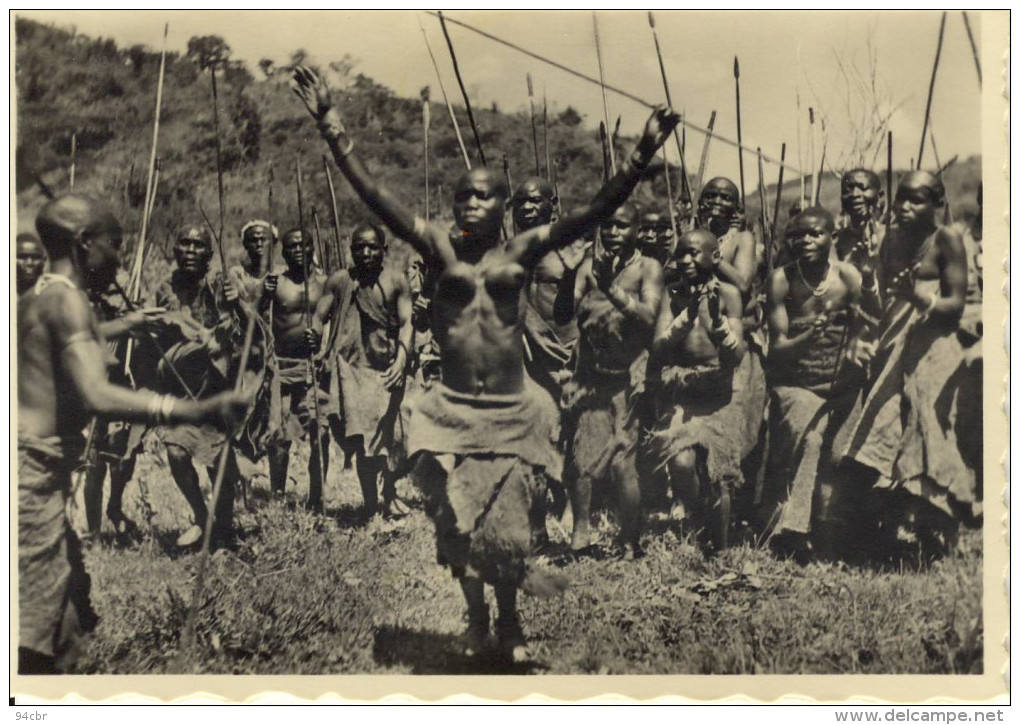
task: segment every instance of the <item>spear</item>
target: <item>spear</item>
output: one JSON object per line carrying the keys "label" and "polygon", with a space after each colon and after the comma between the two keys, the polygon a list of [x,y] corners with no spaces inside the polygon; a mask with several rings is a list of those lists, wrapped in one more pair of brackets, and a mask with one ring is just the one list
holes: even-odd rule
{"label": "spear", "polygon": [[132,295],[132,299],[136,299],[140,290],[141,272],[144,248],[146,241],[148,229],[148,219],[146,213],[150,206],[156,162],[163,86],[164,83],[168,24],[164,28],[164,40],[158,77],[153,133],[146,189],[146,196],[143,209],[141,230],[133,261],[133,266],[129,280],[128,292]]}
{"label": "spear", "polygon": [[[510,170],[510,166],[507,154],[503,152],[502,159],[503,169],[508,192],[512,199],[514,192],[514,188]],[[511,215],[512,229],[515,236],[517,232],[516,223],[513,218],[512,212]]]}
{"label": "spear", "polygon": [[[329,246],[322,242],[324,257],[323,263],[324,265],[324,271],[328,274],[335,266]],[[316,207],[312,205],[311,212],[316,239],[322,240],[320,225]]]}
{"label": "spear", "polygon": [[[667,105],[672,107],[672,101],[669,84],[667,78],[662,54],[654,19],[653,12],[648,11],[648,20],[652,31],[655,48],[665,93]],[[684,137],[683,141],[675,126],[673,132],[679,155],[681,171],[682,191],[691,196],[691,188],[687,176],[687,169],[685,161],[685,144],[686,122],[683,126]]]}
{"label": "spear", "polygon": [[[231,444],[229,438],[224,444],[219,457],[212,488],[211,505],[206,522],[195,581],[182,635],[179,662],[182,666],[184,658],[193,646],[195,638],[195,627],[198,611],[198,604],[203,590],[211,540],[228,461],[231,453]],[[257,315],[254,310],[249,310],[237,375],[234,386],[235,393],[243,390],[244,374],[247,368],[253,342]],[[269,254],[264,254],[261,260],[259,273],[260,277],[268,273],[270,256],[272,249],[272,230],[270,229]],[[269,206],[272,211],[272,166],[270,163],[269,184]]]}
{"label": "spear", "polygon": [[[796,97],[797,137],[797,149],[798,165],[802,170],[804,163],[802,144],[802,111],[799,85],[801,64],[800,55],[800,45],[798,42],[797,49]],[[802,210],[805,206],[806,190],[806,182],[804,173],[800,172],[800,193],[798,205]]]}
{"label": "spear", "polygon": [[761,209],[760,215],[760,219],[764,249],[766,269],[766,273],[770,274],[772,270],[772,241],[770,231],[770,225],[768,217],[768,206],[767,191],[765,187],[765,183],[763,161],[760,149],[758,149],[757,161],[758,163],[758,179],[759,201]]}
{"label": "spear", "polygon": [[468,95],[462,79],[452,41],[449,35],[444,16],[440,10],[438,15],[443,33],[449,50],[454,71],[465,104],[466,110],[479,154],[480,160],[484,167],[487,163]]}
{"label": "spear", "polygon": [[221,237],[225,227],[225,217],[223,173],[221,154],[221,144],[219,128],[218,97],[216,77],[216,61],[210,63],[210,73],[213,101],[214,127],[217,174],[217,181],[219,212],[219,233]]}
{"label": "spear", "polygon": [[[455,18],[447,17],[448,22],[462,27],[486,38],[546,64],[550,65],[575,77],[596,85],[639,104],[648,109],[654,109],[658,105],[623,89],[606,84],[593,77],[494,35]],[[720,142],[735,148],[741,148],[736,141],[720,134],[714,134]],[[707,130],[684,119],[686,127],[702,134],[707,134]],[[766,163],[778,164],[776,157],[763,153],[763,158]],[[438,13],[431,11],[424,11],[429,15],[438,17]],[[790,166],[791,170],[800,173],[801,169]],[[748,151],[754,152],[753,148],[742,147]]]}
{"label": "spear", "polygon": [[595,45],[599,71],[599,75],[602,92],[602,99],[604,115],[604,126],[599,130],[603,138],[604,153],[604,157],[608,154],[609,165],[608,168],[611,176],[615,176],[616,172],[615,155],[612,146],[612,140],[608,137],[609,115],[604,75],[604,71],[597,16],[594,10],[592,13],[594,31]]}
{"label": "spear", "polygon": [[818,206],[820,197],[820,192],[822,180],[822,169],[824,166],[827,147],[827,138],[823,138],[823,146],[820,166],[819,166],[814,179],[814,191],[812,201],[812,206]]}
{"label": "spear", "polygon": [[421,90],[422,106],[423,143],[424,177],[425,199],[425,210],[424,217],[427,222],[430,218],[430,190],[429,167],[429,135],[431,119],[430,112],[430,88],[427,86]]}
{"label": "spear", "polygon": [[157,194],[162,167],[161,158],[157,155],[155,167],[155,172],[153,178],[152,193],[148,202],[148,206],[145,213],[147,218],[151,221]]}
{"label": "spear", "polygon": [[966,11],[961,11],[962,16],[975,64],[979,83],[979,89],[982,85],[982,73],[978,50],[974,38],[968,16]]}
{"label": "spear", "polygon": [[536,176],[541,176],[541,168],[539,152],[537,129],[534,104],[534,96],[532,78],[530,73],[526,73],[526,77],[530,112],[530,117],[533,141],[533,145],[535,160],[535,172]]}
{"label": "spear", "polygon": [[784,168],[782,161],[785,161],[786,149],[786,144],[784,141],[781,148],[781,163],[779,168],[779,172],[777,190],[773,217],[772,221],[771,234],[774,243],[777,229],[781,206],[783,191]]}
{"label": "spear", "polygon": [[[809,144],[811,184],[809,191],[815,186],[815,176],[817,167],[815,164],[816,160],[815,117],[813,106],[808,108],[809,116]],[[812,205],[814,205],[813,194],[805,199],[812,199]]]}
{"label": "spear", "polygon": [[551,181],[553,186],[553,190],[556,197],[557,211],[558,218],[563,218],[562,202],[560,198],[557,176],[557,171],[555,165],[551,169]]}
{"label": "spear", "polygon": [[609,146],[609,141],[605,122],[600,122],[599,129],[603,160],[603,183],[606,183],[611,177],[611,152]]}
{"label": "spear", "polygon": [[[312,447],[316,449],[319,465],[320,487],[326,474],[323,454],[319,432],[320,423],[318,393],[318,376],[315,369],[314,352],[309,349],[307,360],[308,373],[312,386],[312,404],[315,420],[314,433],[315,439],[312,443]],[[302,245],[306,251],[309,246],[305,238],[303,207],[303,188],[301,170],[299,158],[295,157],[295,179],[297,198],[299,222],[298,227],[301,231]],[[302,253],[303,268],[304,312],[307,327],[311,329],[313,322],[310,295],[310,267],[307,253]],[[321,499],[321,489],[319,495]]]}
{"label": "spear", "polygon": [[739,78],[740,78],[739,61],[735,54],[734,59],[733,73],[735,82],[736,98],[736,113],[737,135],[739,167],[741,201],[743,204],[745,197],[745,190],[742,135]]}
{"label": "spear", "polygon": [[199,210],[215,241],[216,241],[220,260],[221,268],[225,274],[227,269],[226,265],[221,236],[217,233],[215,228],[211,222],[205,210],[201,200],[199,198],[198,205]]}
{"label": "spear", "polygon": [[893,180],[893,133],[890,129],[887,134],[887,158],[886,181],[886,197],[885,222],[887,233],[891,225],[892,209],[894,197]]}
{"label": "spear", "polygon": [[323,155],[322,160],[325,171],[330,198],[332,215],[339,269],[347,269],[347,257],[343,248],[340,223],[335,191],[327,157]]}
{"label": "spear", "polygon": [[663,169],[666,187],[667,205],[674,243],[679,239],[678,228],[673,200],[669,165],[667,153],[664,145],[661,150],[664,163]]}
{"label": "spear", "polygon": [[704,183],[707,166],[710,145],[712,140],[715,121],[717,115],[715,110],[712,110],[708,126],[708,133],[705,139],[699,164],[696,181],[699,192]]}
{"label": "spear", "polygon": [[69,188],[69,192],[73,193],[75,180],[76,156],[76,133],[72,133],[71,139],[70,154]]}
{"label": "spear", "polygon": [[924,151],[929,122],[935,84],[942,47],[947,15],[946,11],[943,11],[941,18],[936,51],[928,93],[925,113],[916,168],[920,169],[922,165]]}
{"label": "spear", "polygon": [[471,164],[461,132],[451,103],[446,92],[435,56],[433,52],[424,28],[419,19],[419,25],[423,34],[426,46],[435,71],[440,89],[451,120],[467,171],[471,169]]}
{"label": "spear", "polygon": [[543,85],[543,111],[542,115],[543,119],[543,136],[544,150],[546,169],[546,176],[552,176],[549,143],[548,107],[546,93]]}
{"label": "spear", "polygon": [[[931,140],[932,151],[937,169],[936,175],[941,179],[944,168],[941,163],[937,149],[933,128],[930,125],[928,130]],[[953,216],[951,210],[948,192],[945,193],[945,199],[944,224],[951,224],[953,221]]]}

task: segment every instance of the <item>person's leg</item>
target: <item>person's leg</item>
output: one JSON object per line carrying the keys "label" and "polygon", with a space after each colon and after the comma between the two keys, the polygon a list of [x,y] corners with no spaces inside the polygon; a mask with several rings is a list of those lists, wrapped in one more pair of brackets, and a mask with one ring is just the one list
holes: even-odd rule
{"label": "person's leg", "polygon": [[476,577],[462,576],[459,581],[468,609],[468,628],[464,638],[465,654],[472,656],[479,653],[484,647],[489,631],[489,613],[484,596],[484,583],[482,579]]}
{"label": "person's leg", "polygon": [[121,535],[136,527],[134,523],[126,517],[123,511],[123,497],[126,487],[132,478],[134,473],[137,454],[132,453],[128,458],[110,465],[110,475],[111,487],[110,496],[106,509],[107,516]]}
{"label": "person's leg", "polygon": [[571,544],[571,549],[575,551],[586,549],[591,544],[590,523],[590,516],[592,489],[592,480],[590,476],[574,472],[568,477],[567,486],[570,502],[573,521]]}
{"label": "person's leg", "polygon": [[271,490],[274,496],[283,496],[285,492],[289,465],[290,441],[271,443],[268,449],[269,470]]}
{"label": "person's leg", "polygon": [[198,543],[205,525],[208,513],[207,507],[200,486],[198,473],[194,467],[190,455],[182,447],[169,443],[166,447],[168,462],[173,479],[188,503],[193,512],[194,522],[193,526],[183,533],[177,542],[178,546],[188,546]]}
{"label": "person's leg", "polygon": [[633,448],[617,456],[611,468],[611,474],[616,484],[617,498],[617,515],[621,542],[630,557],[638,555],[640,551],[640,537],[642,526],[641,494]]}
{"label": "person's leg", "polygon": [[699,484],[696,472],[696,456],[693,449],[687,449],[674,456],[669,462],[669,476],[673,500],[670,517],[676,520],[681,520],[690,516],[696,516],[700,508],[699,503],[700,499]]}
{"label": "person's leg", "polygon": [[356,466],[357,474],[362,491],[365,511],[369,516],[374,515],[378,507],[379,489],[378,482],[381,466],[382,457],[366,457],[363,445],[356,453]]}
{"label": "person's leg", "polygon": [[510,583],[497,583],[494,587],[497,602],[498,614],[496,625],[496,633],[501,647],[516,662],[524,661],[529,657],[526,646],[526,641],[517,608],[517,585]]}

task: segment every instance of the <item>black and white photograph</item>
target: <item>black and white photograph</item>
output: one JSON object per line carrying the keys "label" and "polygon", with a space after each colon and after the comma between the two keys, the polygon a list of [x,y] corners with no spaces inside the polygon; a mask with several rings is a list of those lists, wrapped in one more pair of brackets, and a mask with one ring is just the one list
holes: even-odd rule
{"label": "black and white photograph", "polygon": [[16,382],[17,466],[11,494],[12,564],[12,659],[19,675],[514,675],[947,675],[998,674],[1006,621],[990,622],[989,546],[1003,550],[1001,450],[985,451],[986,431],[1008,424],[982,364],[985,321],[1002,359],[1002,319],[982,309],[986,263],[999,286],[1009,238],[1001,207],[991,210],[988,254],[983,243],[985,185],[1004,186],[1003,158],[986,158],[989,84],[1002,88],[1009,15],[990,11],[12,10],[12,389]]}

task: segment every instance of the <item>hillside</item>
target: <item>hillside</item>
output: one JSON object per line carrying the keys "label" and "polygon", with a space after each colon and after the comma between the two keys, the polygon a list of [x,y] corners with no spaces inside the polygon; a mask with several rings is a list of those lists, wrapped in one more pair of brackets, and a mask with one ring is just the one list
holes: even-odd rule
{"label": "hillside", "polygon": [[[163,255],[153,255],[147,274],[162,275],[171,228],[186,220],[200,221],[199,204],[213,220],[218,216],[211,83],[203,64],[211,53],[227,60],[218,75],[220,120],[226,187],[226,255],[229,263],[242,254],[235,233],[247,219],[270,216],[282,229],[298,223],[293,164],[300,161],[304,184],[306,223],[314,206],[326,237],[331,224],[328,193],[321,157],[325,148],[300,102],[287,87],[292,63],[316,63],[301,50],[294,51],[291,64],[257,70],[258,80],[241,63],[229,60],[229,49],[219,37],[193,38],[186,54],[168,54],[159,143],[162,166],[151,237]],[[37,182],[38,178],[57,194],[68,189],[71,132],[77,133],[76,189],[109,200],[126,226],[128,254],[139,225],[151,139],[159,54],[146,47],[119,48],[112,40],[87,36],[20,18],[15,22],[18,138],[17,177],[19,229],[31,228],[36,210],[46,201]],[[420,211],[424,211],[422,101],[399,97],[356,70],[356,60],[346,58],[322,68],[337,94],[344,119],[373,175]],[[601,182],[602,164],[598,135],[570,108],[549,119],[549,144],[565,208],[592,196]],[[507,114],[495,109],[474,109],[489,163],[499,169],[506,153],[515,180],[532,173],[534,164],[530,122],[526,113]],[[449,213],[449,184],[464,169],[444,104],[431,103],[430,164],[433,217]],[[972,157],[951,167],[945,177],[957,219],[973,215],[981,159]],[[343,234],[371,214],[335,172],[339,211]],[[822,204],[838,211],[838,179],[827,174],[822,187]],[[662,175],[635,192],[639,202],[665,195]],[[473,163],[479,163],[462,106],[455,107]],[[786,179],[782,220],[800,185],[796,179]],[[757,218],[757,190],[748,188],[748,218]],[[269,209],[269,170],[272,165],[274,209]]]}

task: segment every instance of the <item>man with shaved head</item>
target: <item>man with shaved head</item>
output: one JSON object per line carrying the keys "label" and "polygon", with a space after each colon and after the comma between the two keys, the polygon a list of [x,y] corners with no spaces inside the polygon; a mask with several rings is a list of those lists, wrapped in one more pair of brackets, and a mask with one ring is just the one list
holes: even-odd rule
{"label": "man with shaved head", "polygon": [[43,271],[46,260],[42,245],[35,234],[28,232],[18,234],[16,238],[15,258],[16,262],[16,292],[19,297],[32,287]]}
{"label": "man with shaved head", "polygon": [[[275,431],[269,443],[270,482],[273,494],[282,497],[285,491],[292,443],[308,435],[311,448],[308,464],[309,486],[307,505],[311,510],[321,512],[323,503],[322,490],[328,464],[328,434],[324,423],[329,397],[323,386],[328,382],[320,366],[313,360],[319,338],[312,333],[314,312],[323,294],[326,278],[312,263],[313,239],[306,230],[295,228],[285,232],[282,241],[282,256],[286,266],[267,275],[262,286],[259,308],[272,307],[271,324],[275,349],[276,369],[273,384],[278,386],[279,408],[271,411],[270,416],[279,418],[270,422]],[[249,255],[253,265],[260,261],[262,252],[254,253],[253,234],[266,228],[253,226],[247,230]],[[319,387],[313,389],[313,378]]]}
{"label": "man with shaved head", "polygon": [[640,425],[638,404],[655,318],[663,291],[662,265],[637,249],[638,213],[634,205],[626,202],[601,224],[594,254],[581,264],[575,288],[576,312],[580,332],[574,376],[564,392],[567,449],[565,475],[573,515],[572,550],[583,551],[591,545],[590,512],[593,489],[600,494],[608,487],[616,496],[620,541],[627,559],[639,556],[642,525],[641,500],[637,460]]}
{"label": "man with shaved head", "polygon": [[[572,316],[563,320],[556,313],[557,303],[572,305],[573,285],[577,269],[587,248],[583,238],[566,247],[553,249],[538,261],[528,291],[528,304],[525,323],[525,363],[528,374],[558,402],[561,396],[563,386],[570,376],[569,364],[578,333],[576,323]],[[510,202],[515,228],[520,233],[549,224],[556,208],[557,199],[550,183],[538,177],[530,177],[520,184]]]}
{"label": "man with shaved head", "polygon": [[945,203],[945,190],[940,179],[927,171],[912,171],[900,180],[892,207],[894,227],[881,246],[878,277],[883,291],[884,310],[876,351],[871,362],[871,387],[845,452],[848,460],[877,476],[876,486],[882,495],[883,526],[910,555],[937,556],[953,545],[960,521],[969,522],[980,495],[974,470],[966,464],[956,426],[959,409],[972,403],[960,398],[960,370],[965,358],[960,333],[968,280],[966,253],[960,233],[951,227],[939,227],[935,216]]}
{"label": "man with shaved head", "polygon": [[403,421],[400,414],[414,342],[411,293],[406,275],[387,262],[385,231],[376,223],[361,223],[353,231],[351,237],[352,269],[336,271],[326,282],[313,323],[315,336],[320,336],[325,325],[329,323],[330,335],[322,350],[327,366],[336,383],[338,410],[331,411],[330,423],[337,441],[349,458],[353,458],[362,492],[366,517],[377,513],[381,483],[383,517],[394,518],[406,513],[396,496],[396,465],[404,440]]}
{"label": "man with shaved head", "polygon": [[658,465],[667,469],[672,490],[671,519],[690,519],[702,532],[704,545],[719,550],[728,546],[732,497],[744,483],[741,465],[756,445],[765,399],[752,379],[754,372],[747,350],[742,321],[743,303],[739,289],[718,272],[723,257],[716,236],[704,228],[685,233],[679,240],[675,255],[682,278],[669,287],[658,310],[647,387],[654,408],[647,452]]}
{"label": "man with shaved head", "polygon": [[852,263],[831,258],[835,223],[829,212],[814,206],[795,216],[786,227],[786,240],[792,259],[790,263],[775,270],[768,281],[768,306],[770,343],[767,368],[771,391],[770,453],[763,497],[762,522],[775,549],[804,557],[812,550],[822,554],[848,553],[859,546],[863,528],[851,526],[862,517],[860,484],[852,479],[838,480],[832,446],[839,428],[847,419],[853,403],[864,381],[864,372],[854,353],[865,326],[857,313],[861,298],[861,274]]}
{"label": "man with shaved head", "polygon": [[[160,390],[184,396],[201,396],[228,390],[233,382],[233,358],[238,354],[241,325],[234,308],[218,275],[209,269],[213,254],[209,232],[199,224],[184,224],[176,231],[173,251],[176,264],[170,275],[156,290],[153,296],[156,306],[167,309],[160,341],[168,359],[159,365],[158,376]],[[208,425],[186,424],[160,427],[156,432],[165,445],[171,475],[192,510],[194,523],[176,539],[181,548],[196,545],[201,539],[209,515],[195,464],[205,465],[212,481],[223,446],[229,447],[228,464],[221,497],[216,503],[214,541],[216,545],[228,545],[233,535],[233,508],[234,488],[240,476],[228,435]]]}
{"label": "man with shaved head", "polygon": [[166,423],[211,423],[230,428],[247,407],[244,397],[230,393],[196,401],[114,386],[107,379],[102,336],[85,290],[106,288],[116,276],[122,234],[120,224],[101,203],[84,195],[65,195],[47,203],[37,216],[36,229],[50,259],[50,267],[18,305],[18,464],[19,674],[33,674],[64,671],[72,666],[78,653],[76,642],[97,620],[89,602],[89,577],[84,571],[78,541],[66,519],[65,506],[70,487],[70,476],[84,445],[81,433],[91,415]]}
{"label": "man with shaved head", "polygon": [[[295,73],[295,90],[315,120],[337,164],[356,192],[394,233],[418,249],[436,278],[431,324],[440,350],[441,381],[420,398],[411,420],[407,449],[416,483],[425,492],[426,509],[435,524],[440,559],[459,580],[469,610],[465,652],[479,653],[489,637],[489,612],[483,591],[486,581],[494,587],[499,613],[495,629],[502,651],[516,661],[529,657],[516,603],[518,587],[535,594],[554,594],[563,584],[529,560],[534,542],[544,529],[545,476],[559,477],[560,462],[556,448],[558,417],[554,401],[525,374],[523,333],[528,289],[536,264],[552,250],[566,246],[612,214],[634,189],[644,169],[680,119],[668,109],[655,110],[634,153],[591,202],[550,225],[536,226],[503,243],[500,234],[509,190],[501,175],[481,167],[464,174],[454,186],[454,227],[442,227],[419,218],[373,179],[354,152],[355,141],[343,124],[325,84],[311,71],[300,66]],[[629,295],[617,301],[628,307],[635,303]]]}

